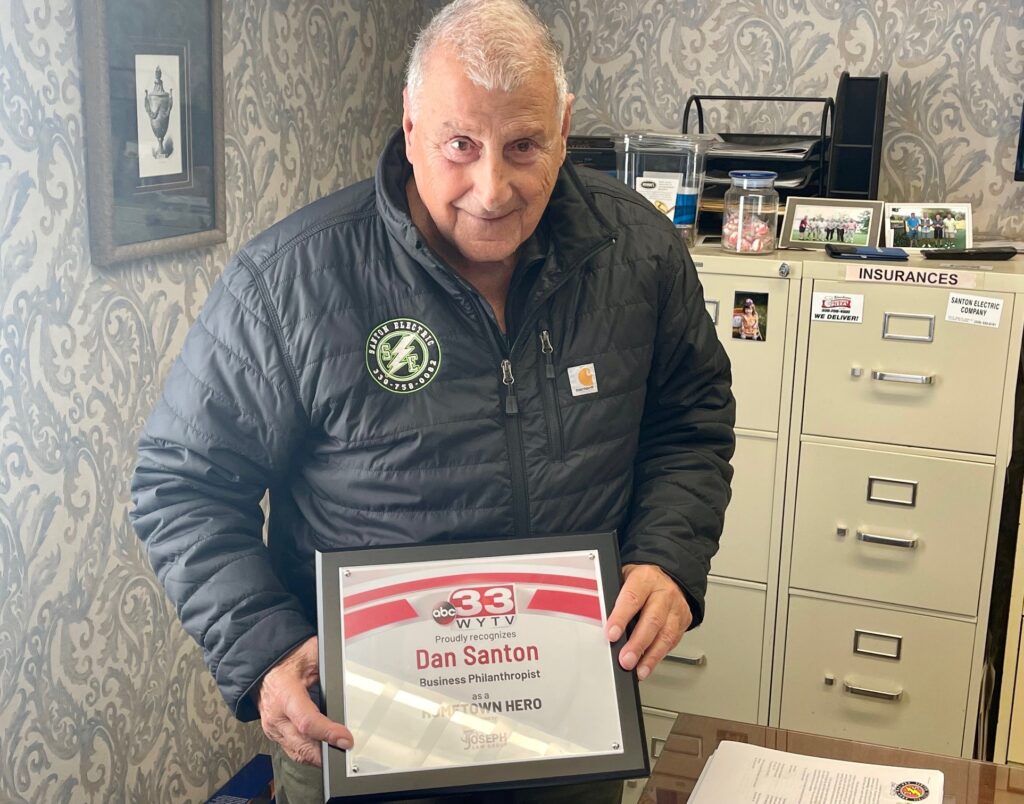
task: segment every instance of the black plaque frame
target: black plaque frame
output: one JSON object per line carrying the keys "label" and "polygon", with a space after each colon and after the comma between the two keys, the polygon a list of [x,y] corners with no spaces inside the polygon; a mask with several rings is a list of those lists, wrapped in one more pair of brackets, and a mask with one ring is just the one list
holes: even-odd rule
{"label": "black plaque frame", "polygon": [[[417,795],[441,795],[649,776],[650,769],[636,674],[622,669],[616,658],[626,640],[625,634],[618,642],[608,644],[617,700],[610,704],[618,707],[623,743],[622,753],[466,766],[360,777],[348,775],[344,752],[322,743],[325,794],[331,802],[387,801]],[[600,573],[605,617],[611,612],[621,585],[621,564],[616,533],[589,533],[517,539],[466,541],[396,547],[316,552],[316,567],[322,712],[336,722],[345,722],[341,634],[341,607],[339,574],[344,568],[464,559],[593,550],[600,556]],[[567,662],[564,669],[570,677],[579,669]]]}

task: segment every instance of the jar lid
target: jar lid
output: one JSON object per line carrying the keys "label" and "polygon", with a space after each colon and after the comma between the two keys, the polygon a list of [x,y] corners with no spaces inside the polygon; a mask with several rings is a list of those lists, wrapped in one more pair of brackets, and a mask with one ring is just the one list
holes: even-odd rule
{"label": "jar lid", "polygon": [[738,186],[745,189],[768,188],[773,187],[774,182],[778,175],[775,171],[739,170],[736,171],[730,171],[729,174],[734,186]]}

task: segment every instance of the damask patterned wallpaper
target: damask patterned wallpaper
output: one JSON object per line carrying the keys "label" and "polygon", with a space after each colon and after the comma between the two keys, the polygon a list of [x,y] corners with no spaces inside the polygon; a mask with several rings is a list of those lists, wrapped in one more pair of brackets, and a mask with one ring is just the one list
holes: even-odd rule
{"label": "damask patterned wallpaper", "polygon": [[[607,131],[680,131],[682,107],[688,94],[777,94],[834,97],[842,70],[856,77],[889,72],[889,84],[880,190],[882,199],[970,201],[974,206],[976,230],[1024,240],[1024,184],[1011,181],[1024,88],[1024,0],[723,0],[544,0],[530,3],[556,31],[565,55],[570,84],[578,96],[574,126],[575,133]],[[710,131],[816,132],[809,107],[711,104]]]}
{"label": "damask patterned wallpaper", "polygon": [[225,109],[228,239],[225,246],[105,269],[90,266],[87,230],[78,3],[73,0],[8,0],[0,3],[0,687],[0,802],[202,802],[262,746],[259,727],[238,725],[222,702],[194,644],[182,631],[140,549],[126,516],[136,437],[188,329],[229,254],[264,227],[311,200],[372,172],[376,154],[400,118],[401,77],[408,40],[421,21],[418,4],[351,0],[228,0],[224,1]]}
{"label": "damask patterned wallpaper", "polygon": [[[264,227],[303,204],[370,172],[377,151],[399,118],[401,71],[409,37],[441,0],[226,0],[224,37],[229,242],[224,246],[101,270],[90,266],[86,225],[81,64],[76,0],[6,0],[0,6],[0,650],[0,802],[174,802],[202,800],[262,745],[257,727],[239,727],[224,708],[193,644],[180,629],[136,542],[127,519],[128,485],[138,432],[187,330],[229,254]],[[865,2],[861,0],[730,0],[722,3],[660,0],[564,0],[532,3],[558,33],[578,100],[576,131],[678,130],[682,101],[690,91],[832,95],[843,67],[858,75],[891,73],[882,192],[891,198],[972,200],[978,227],[1024,238],[1024,187],[1009,182],[1024,82],[1024,2],[1011,0]],[[723,130],[776,130],[791,123],[779,108],[752,109],[741,122],[733,109],[711,122]]]}

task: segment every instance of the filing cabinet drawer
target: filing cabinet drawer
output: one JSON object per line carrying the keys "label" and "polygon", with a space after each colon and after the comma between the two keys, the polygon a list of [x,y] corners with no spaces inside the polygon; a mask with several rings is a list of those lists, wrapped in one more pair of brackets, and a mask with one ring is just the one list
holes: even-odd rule
{"label": "filing cabinet drawer", "polygon": [[894,450],[862,449],[805,442],[801,450],[790,586],[967,615],[977,614],[994,466],[984,464],[906,454]]}
{"label": "filing cabinet drawer", "polygon": [[960,755],[964,732],[974,633],[973,624],[929,616],[791,595],[784,670],[780,726],[789,729],[949,755]]}
{"label": "filing cabinet drawer", "polygon": [[725,513],[725,528],[722,533],[719,550],[711,561],[711,571],[716,575],[763,583],[768,580],[768,552],[771,536],[773,494],[775,490],[775,456],[778,446],[774,438],[764,438],[736,433],[736,455],[733,459],[732,499]]}
{"label": "filing cabinet drawer", "polygon": [[993,328],[945,321],[950,291],[945,289],[815,281],[814,291],[848,295],[852,293],[864,295],[863,324],[810,321],[803,433],[995,455],[1013,304],[1011,295],[984,291],[962,291],[969,294],[1004,300],[999,327]]}
{"label": "filing cabinet drawer", "polygon": [[[737,401],[737,427],[771,431],[778,431],[786,332],[789,282],[783,279],[701,273],[700,278],[704,289],[705,303],[732,364],[733,391]],[[768,310],[761,323],[765,336],[763,341],[733,339],[733,309],[738,294],[742,295],[740,306],[748,293],[768,293]]]}
{"label": "filing cabinet drawer", "polygon": [[[663,711],[644,706],[642,712],[650,763],[652,767],[659,757],[677,717],[675,712]],[[647,782],[647,778],[626,780],[623,789],[622,804],[636,804]]]}
{"label": "filing cabinet drawer", "polygon": [[686,634],[681,642],[640,687],[643,704],[661,709],[752,722],[757,722],[765,608],[765,592],[763,588],[726,582],[711,577],[708,588],[705,620],[699,628]]}

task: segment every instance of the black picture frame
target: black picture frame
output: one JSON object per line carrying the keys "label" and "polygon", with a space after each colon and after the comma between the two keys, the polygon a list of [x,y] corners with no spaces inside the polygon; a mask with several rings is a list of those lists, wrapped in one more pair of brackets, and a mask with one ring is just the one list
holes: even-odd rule
{"label": "black picture frame", "polygon": [[[322,743],[325,794],[331,802],[395,800],[415,795],[441,795],[649,776],[650,769],[636,673],[623,670],[616,659],[627,637],[607,646],[614,684],[616,701],[592,701],[592,706],[617,706],[622,739],[621,752],[525,761],[509,761],[399,772],[366,777],[348,774],[345,752]],[[585,551],[599,555],[602,618],[612,611],[621,584],[621,564],[616,533],[589,533],[517,539],[491,539],[393,547],[317,552],[316,565],[320,660],[321,710],[335,722],[346,722],[343,671],[341,573],[358,567],[439,562],[477,558],[494,558]],[[556,667],[546,663],[544,671],[557,670],[570,687],[578,682],[581,669],[570,655]]]}
{"label": "black picture frame", "polygon": [[1020,126],[1016,151],[1016,157],[1014,169],[1014,179],[1018,182],[1024,182],[1024,105],[1022,108]]}
{"label": "black picture frame", "polygon": [[86,137],[87,197],[92,262],[102,266],[226,242],[226,217],[223,114],[222,0],[82,0],[83,104]]}

